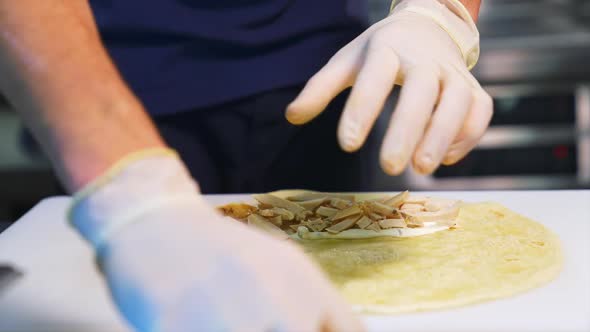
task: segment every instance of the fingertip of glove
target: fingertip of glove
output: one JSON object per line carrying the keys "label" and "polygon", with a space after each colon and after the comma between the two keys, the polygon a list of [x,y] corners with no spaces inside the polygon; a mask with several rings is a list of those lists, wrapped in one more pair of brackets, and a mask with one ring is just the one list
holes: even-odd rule
{"label": "fingertip of glove", "polygon": [[287,106],[285,113],[285,117],[289,123],[293,124],[294,125],[300,125],[304,124],[308,121],[305,113],[302,108],[297,103],[293,102]]}
{"label": "fingertip of glove", "polygon": [[338,140],[339,144],[343,151],[350,153],[354,152],[360,149],[362,145],[362,141],[360,129],[357,123],[351,121],[344,116],[343,116],[338,129]]}
{"label": "fingertip of glove", "polygon": [[422,155],[419,155],[414,158],[413,162],[413,166],[415,170],[419,173],[423,175],[428,175],[433,173],[436,169],[438,165],[437,165],[430,154],[426,154]]}
{"label": "fingertip of glove", "polygon": [[382,156],[380,160],[380,164],[383,171],[387,174],[391,176],[396,176],[401,174],[404,170],[405,166],[400,157],[398,157],[389,155],[387,156]]}

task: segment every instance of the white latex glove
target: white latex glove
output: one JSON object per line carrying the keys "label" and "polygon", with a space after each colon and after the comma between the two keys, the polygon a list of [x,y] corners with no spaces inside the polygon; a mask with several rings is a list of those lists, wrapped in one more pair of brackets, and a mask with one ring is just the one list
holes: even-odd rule
{"label": "white latex glove", "polygon": [[403,85],[400,97],[382,145],[380,161],[383,169],[391,175],[402,173],[412,158],[414,167],[421,173],[432,173],[441,163],[452,164],[463,158],[478,142],[488,125],[492,115],[493,106],[492,99],[480,86],[469,70],[476,62],[479,55],[479,34],[468,12],[458,0],[401,0],[393,3],[390,16],[375,24],[337,53],[317,74],[312,77],[298,97],[288,106],[286,117],[292,124],[302,124],[311,120],[321,112],[335,96],[348,87],[353,86],[339,124],[338,137],[341,147],[346,151],[352,152],[360,148],[368,135],[394,85]]}
{"label": "white latex glove", "polygon": [[160,149],[134,155],[114,166],[112,170],[78,194],[70,211],[70,221],[95,248],[99,265],[105,276],[118,309],[137,331],[187,332],[192,331],[320,331],[363,331],[362,327],[322,274],[297,247],[286,241],[280,241],[250,229],[240,223],[222,217],[202,200],[195,184],[176,155],[167,150]]}

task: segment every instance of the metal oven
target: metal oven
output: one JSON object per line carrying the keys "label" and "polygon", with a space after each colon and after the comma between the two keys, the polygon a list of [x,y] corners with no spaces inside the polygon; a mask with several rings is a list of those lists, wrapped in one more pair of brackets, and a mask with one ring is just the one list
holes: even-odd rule
{"label": "metal oven", "polygon": [[442,167],[431,176],[424,177],[411,171],[404,176],[410,188],[442,190],[447,189],[502,189],[569,188],[590,187],[590,84],[544,84],[530,85],[525,84],[491,86],[486,89],[493,96],[495,103],[495,112],[490,128],[476,149],[459,163],[450,167]]}
{"label": "metal oven", "polygon": [[477,148],[461,162],[451,167],[443,167],[431,176],[420,176],[411,171],[404,175],[404,185],[410,188],[436,190],[452,189],[530,189],[553,188],[590,188],[590,0],[494,0],[484,2],[478,24],[480,28],[482,55],[473,73],[495,100],[495,113],[489,130]]}

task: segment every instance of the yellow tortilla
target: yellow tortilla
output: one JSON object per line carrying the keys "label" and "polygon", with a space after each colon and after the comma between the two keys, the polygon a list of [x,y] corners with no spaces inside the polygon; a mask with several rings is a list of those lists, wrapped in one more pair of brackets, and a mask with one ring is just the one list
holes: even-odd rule
{"label": "yellow tortilla", "polygon": [[556,236],[542,225],[515,213],[497,203],[464,204],[459,215],[459,228],[412,238],[380,238],[349,240],[316,240],[300,241],[306,252],[318,262],[347,300],[360,312],[389,314],[455,307],[510,296],[545,284],[557,276],[562,264],[562,256],[559,242]]}

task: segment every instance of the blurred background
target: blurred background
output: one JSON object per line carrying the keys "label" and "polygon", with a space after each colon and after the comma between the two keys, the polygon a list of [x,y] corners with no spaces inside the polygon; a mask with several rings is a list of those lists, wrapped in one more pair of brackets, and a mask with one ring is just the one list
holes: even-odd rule
{"label": "blurred background", "polygon": [[[379,168],[376,155],[371,166],[376,177],[371,187],[375,190],[398,190],[404,188],[418,190],[544,189],[590,188],[590,0],[484,0],[479,22],[481,36],[482,56],[474,71],[480,81],[495,100],[495,113],[491,127],[477,149],[455,166],[441,168],[433,176],[419,176],[410,171],[399,177],[388,177]],[[22,123],[8,105],[0,97],[0,232],[42,198],[62,193],[48,162],[31,139],[24,135]],[[375,22],[388,13],[389,1],[370,0],[370,21]],[[382,135],[396,98],[395,90],[375,130],[375,135]]]}

